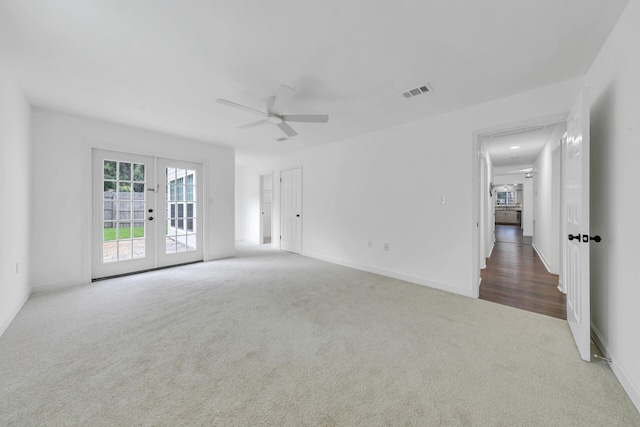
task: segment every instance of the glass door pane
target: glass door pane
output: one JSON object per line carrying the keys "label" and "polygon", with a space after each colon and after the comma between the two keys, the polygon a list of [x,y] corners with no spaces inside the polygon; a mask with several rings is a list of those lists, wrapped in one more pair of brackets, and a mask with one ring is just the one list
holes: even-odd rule
{"label": "glass door pane", "polygon": [[146,252],[145,231],[145,211],[146,203],[145,187],[146,177],[146,164],[126,161],[110,160],[103,160],[103,243],[102,255],[104,263],[123,261],[145,257]]}
{"label": "glass door pane", "polygon": [[195,169],[182,168],[167,166],[165,171],[166,205],[165,210],[166,214],[165,239],[165,254],[172,254],[197,250],[198,244],[196,229],[196,213],[197,173]]}

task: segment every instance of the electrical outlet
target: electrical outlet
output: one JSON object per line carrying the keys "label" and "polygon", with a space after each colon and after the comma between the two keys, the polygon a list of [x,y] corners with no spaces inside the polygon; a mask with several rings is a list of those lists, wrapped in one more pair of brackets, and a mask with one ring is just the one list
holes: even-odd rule
{"label": "electrical outlet", "polygon": [[384,243],[384,251],[389,251],[389,243]]}

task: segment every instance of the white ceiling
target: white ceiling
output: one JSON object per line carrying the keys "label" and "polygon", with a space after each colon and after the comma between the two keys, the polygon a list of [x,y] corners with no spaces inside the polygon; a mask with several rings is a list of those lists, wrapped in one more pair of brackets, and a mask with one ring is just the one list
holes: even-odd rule
{"label": "white ceiling", "polygon": [[515,174],[530,170],[546,144],[555,138],[559,139],[566,130],[566,122],[557,122],[553,123],[544,123],[519,127],[498,131],[481,136],[481,140],[484,144],[493,163],[495,175]]}
{"label": "white ceiling", "polygon": [[[240,163],[258,155],[273,155],[336,141],[497,98],[584,74],[629,0],[410,0],[237,0],[0,0],[0,60],[12,69],[33,104],[235,147]],[[274,141],[283,134],[273,125],[238,131],[236,127],[257,119],[253,114],[213,102],[220,97],[260,109],[282,83],[298,90],[288,113],[329,113],[329,124],[294,124],[300,134],[287,142]],[[435,91],[406,100],[401,93],[429,82]]]}

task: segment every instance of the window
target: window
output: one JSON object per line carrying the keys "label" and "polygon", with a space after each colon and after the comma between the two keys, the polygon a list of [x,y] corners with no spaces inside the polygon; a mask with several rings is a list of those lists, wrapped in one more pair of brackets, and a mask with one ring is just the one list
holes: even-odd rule
{"label": "window", "polygon": [[496,204],[499,205],[512,205],[512,206],[516,204],[515,191],[506,191],[502,192],[498,192],[497,195],[497,200]]}

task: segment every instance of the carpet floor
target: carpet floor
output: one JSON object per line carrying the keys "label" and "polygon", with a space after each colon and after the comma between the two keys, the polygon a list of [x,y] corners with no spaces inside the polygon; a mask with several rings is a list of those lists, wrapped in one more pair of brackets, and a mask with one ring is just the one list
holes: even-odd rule
{"label": "carpet floor", "polygon": [[191,265],[108,280],[53,293],[32,296],[0,339],[0,425],[73,425],[96,426],[130,425],[303,426],[407,426],[640,426],[640,415],[605,362],[581,362],[566,321],[465,297],[260,246],[239,244],[235,258]]}

